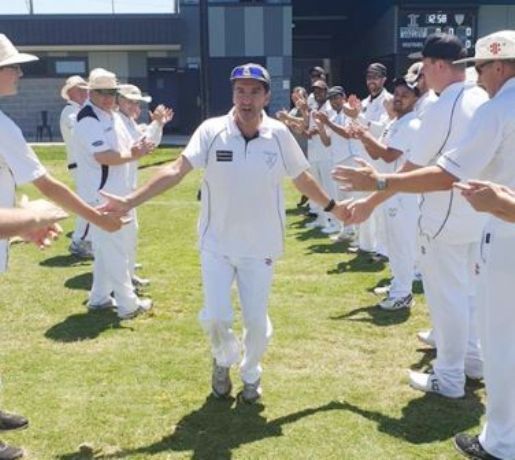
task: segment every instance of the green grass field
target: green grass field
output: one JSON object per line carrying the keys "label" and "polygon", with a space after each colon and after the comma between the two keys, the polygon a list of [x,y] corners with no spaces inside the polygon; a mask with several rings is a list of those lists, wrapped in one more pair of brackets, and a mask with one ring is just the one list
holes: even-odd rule
{"label": "green grass field", "polygon": [[[88,313],[85,304],[91,280],[92,263],[79,261],[68,255],[69,239],[65,236],[44,252],[26,244],[12,246],[9,271],[2,279],[0,354],[0,368],[3,379],[2,407],[29,416],[31,424],[27,431],[2,435],[2,440],[27,447],[27,458],[38,459],[302,459],[456,459],[451,437],[459,431],[477,432],[483,414],[484,389],[470,385],[464,400],[451,401],[411,390],[407,383],[407,369],[428,369],[434,354],[419,345],[414,333],[428,326],[427,310],[422,295],[416,295],[417,305],[409,312],[388,313],[377,310],[372,288],[389,277],[387,267],[347,253],[343,244],[334,244],[316,231],[303,229],[305,218],[295,210],[296,192],[287,182],[288,220],[286,254],[278,263],[269,308],[275,331],[264,365],[262,403],[251,406],[209,399],[211,362],[207,341],[196,320],[202,300],[196,240],[198,205],[195,197],[200,177],[195,171],[177,188],[140,207],[139,261],[144,265],[140,275],[152,278],[152,285],[144,291],[156,301],[153,313],[120,324],[113,312]],[[62,148],[40,148],[40,157],[54,175],[68,182]],[[139,179],[144,180],[152,173],[153,167],[177,155],[177,150],[163,149],[145,160]],[[36,197],[34,187],[23,187],[20,191]],[[73,219],[64,222],[65,234],[72,229]],[[233,379],[239,391],[237,371]]]}

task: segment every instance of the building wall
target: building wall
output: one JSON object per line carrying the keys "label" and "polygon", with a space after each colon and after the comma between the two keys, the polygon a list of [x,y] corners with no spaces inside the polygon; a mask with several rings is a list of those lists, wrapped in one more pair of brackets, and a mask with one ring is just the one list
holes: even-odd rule
{"label": "building wall", "polygon": [[485,5],[479,7],[478,16],[478,37],[481,37],[499,30],[511,29],[515,29],[515,5]]}
{"label": "building wall", "polygon": [[[235,65],[247,62],[253,59],[262,63],[268,68],[272,79],[272,98],[269,109],[271,114],[282,108],[289,107],[290,80],[292,73],[292,5],[240,6],[233,5],[227,6],[209,6],[209,52],[214,68],[228,70],[228,65]],[[222,75],[211,73],[210,77],[211,87],[211,104],[213,113],[219,113],[230,106],[230,85],[220,88],[220,78],[228,78],[228,74]]]}
{"label": "building wall", "polygon": [[[48,124],[50,125],[54,140],[60,140],[59,121],[60,113],[65,104],[59,93],[63,83],[63,79],[49,78],[39,78],[37,79],[22,79],[20,82],[18,95],[10,97],[5,97],[0,100],[0,109],[12,118],[21,128],[27,140],[35,140],[38,125],[42,123],[41,112],[48,111]],[[50,139],[45,135],[44,140],[46,141]]]}

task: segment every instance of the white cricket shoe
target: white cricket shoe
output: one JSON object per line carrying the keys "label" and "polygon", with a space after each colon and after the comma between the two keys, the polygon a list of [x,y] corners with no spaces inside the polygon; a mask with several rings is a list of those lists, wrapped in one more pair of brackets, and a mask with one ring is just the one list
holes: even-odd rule
{"label": "white cricket shoe", "polygon": [[424,344],[429,346],[432,348],[436,348],[436,344],[434,336],[433,329],[428,329],[430,330],[420,331],[417,334],[417,336],[418,340]]}
{"label": "white cricket shoe", "polygon": [[435,375],[431,373],[427,373],[412,371],[410,371],[409,376],[409,383],[411,387],[417,390],[422,391],[428,393],[433,393],[438,394],[447,398],[456,399],[462,398],[466,395],[463,389],[460,393],[451,393],[442,389],[440,383],[438,379]]}

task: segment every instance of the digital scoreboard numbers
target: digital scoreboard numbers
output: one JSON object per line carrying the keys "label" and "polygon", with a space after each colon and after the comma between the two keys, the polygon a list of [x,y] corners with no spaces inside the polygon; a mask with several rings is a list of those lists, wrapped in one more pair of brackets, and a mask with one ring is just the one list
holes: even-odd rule
{"label": "digital scoreboard numbers", "polygon": [[424,41],[430,34],[438,32],[444,32],[458,36],[468,50],[473,48],[476,38],[476,20],[477,14],[476,10],[468,9],[430,10],[401,10],[399,16],[399,21],[398,48],[401,53],[411,53],[422,49]]}

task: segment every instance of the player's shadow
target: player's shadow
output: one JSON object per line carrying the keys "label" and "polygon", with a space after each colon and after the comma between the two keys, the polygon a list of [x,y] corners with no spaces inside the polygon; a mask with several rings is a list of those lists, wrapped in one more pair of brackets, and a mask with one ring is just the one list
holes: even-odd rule
{"label": "player's shadow", "polygon": [[410,367],[413,370],[427,372],[431,372],[431,363],[436,357],[436,349],[430,348],[420,348],[415,351],[421,353],[420,359]]}
{"label": "player's shadow", "polygon": [[332,254],[339,253],[337,254],[345,253],[348,247],[348,243],[323,243],[319,244],[314,244],[308,247],[305,254],[312,254],[316,253],[321,254]]}
{"label": "player's shadow", "polygon": [[91,340],[97,338],[100,334],[109,329],[133,329],[122,326],[118,317],[114,310],[104,310],[96,312],[88,312],[71,315],[61,322],[56,324],[48,329],[43,336],[57,342],[75,342],[85,340]]}
{"label": "player's shadow", "polygon": [[42,260],[39,264],[40,266],[51,267],[66,267],[83,266],[87,266],[92,264],[92,259],[88,259],[80,258],[70,254],[64,255],[59,255]]}
{"label": "player's shadow", "polygon": [[409,319],[411,312],[411,308],[405,308],[392,312],[383,310],[376,305],[369,305],[371,306],[358,307],[344,313],[330,316],[330,319],[335,320],[344,320],[374,324],[375,325],[384,327],[391,326],[403,323]]}
{"label": "player's shadow", "polygon": [[337,264],[335,268],[332,269],[327,272],[329,275],[336,274],[340,274],[348,272],[378,272],[382,271],[385,267],[385,263],[381,261],[377,262],[372,261],[370,254],[360,253],[353,258],[349,260],[345,260]]}
{"label": "player's shadow", "polygon": [[83,273],[67,279],[64,284],[64,286],[70,289],[77,290],[90,290],[92,285],[93,280],[93,276],[91,272],[86,272],[88,273]]}
{"label": "player's shadow", "polygon": [[[343,409],[344,405],[338,402],[331,402],[322,406],[306,409],[272,420],[268,420],[261,414],[265,407],[261,404],[249,405],[237,402],[233,407],[235,399],[221,400],[209,396],[200,408],[183,417],[174,428],[172,432],[152,444],[131,449],[127,449],[108,455],[94,457],[100,459],[123,458],[147,458],[153,455],[169,451],[178,452],[186,452],[193,451],[190,458],[198,460],[212,459],[227,460],[232,459],[232,450],[242,445],[262,440],[271,437],[283,436],[282,427],[287,424],[294,423],[302,418],[326,411]],[[61,460],[69,460],[77,458],[78,453],[57,457]]]}
{"label": "player's shadow", "polygon": [[452,400],[437,395],[427,394],[419,398],[410,401],[402,410],[402,414],[398,419],[377,411],[364,409],[347,402],[340,403],[345,409],[376,423],[379,431],[416,445],[448,440],[458,433],[477,427],[484,410],[483,406],[475,388],[467,388],[466,398],[458,400]]}

